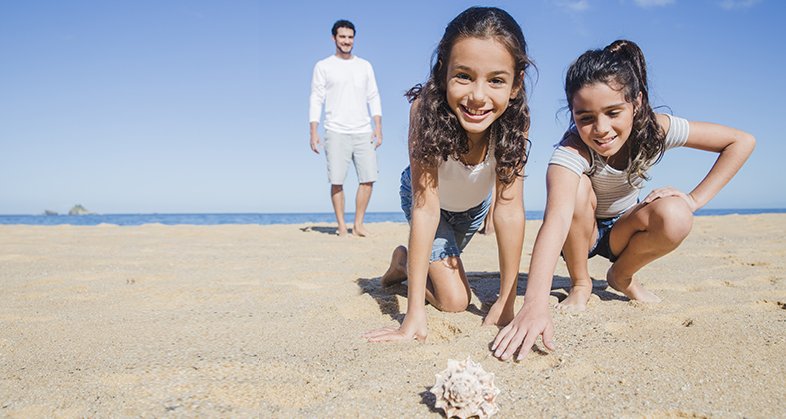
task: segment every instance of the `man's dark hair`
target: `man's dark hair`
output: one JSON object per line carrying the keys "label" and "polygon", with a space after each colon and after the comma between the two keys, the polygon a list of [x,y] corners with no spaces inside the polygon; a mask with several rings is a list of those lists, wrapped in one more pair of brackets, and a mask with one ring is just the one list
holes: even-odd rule
{"label": "man's dark hair", "polygon": [[352,22],[342,19],[335,22],[332,28],[332,36],[336,36],[339,28],[347,28],[353,30],[353,36],[356,32],[355,27]]}

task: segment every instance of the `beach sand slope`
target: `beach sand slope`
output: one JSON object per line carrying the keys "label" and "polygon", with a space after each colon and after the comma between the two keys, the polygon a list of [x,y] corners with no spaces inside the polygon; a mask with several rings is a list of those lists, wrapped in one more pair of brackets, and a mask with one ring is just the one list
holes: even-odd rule
{"label": "beach sand slope", "polygon": [[[786,408],[786,214],[696,217],[692,233],[679,249],[642,270],[637,278],[664,300],[655,306],[636,303],[605,287],[606,260],[593,258],[589,268],[597,286],[586,312],[571,315],[554,311],[557,351],[536,351],[520,362],[498,362],[488,350],[498,328],[480,326],[484,312],[495,299],[499,285],[495,237],[476,236],[462,255],[474,293],[467,313],[442,313],[428,306],[430,337],[423,343],[369,344],[359,336],[368,329],[398,324],[406,309],[406,284],[384,289],[378,283],[394,246],[407,243],[408,226],[397,223],[369,224],[370,238],[338,238],[327,225],[135,226],[0,226],[0,417],[220,416],[225,417],[440,417],[428,390],[449,359],[472,359],[497,376],[499,417],[629,416],[674,417],[785,417]],[[522,302],[532,242],[541,222],[528,221],[517,303]],[[558,263],[552,302],[564,297],[569,281],[563,262]]]}

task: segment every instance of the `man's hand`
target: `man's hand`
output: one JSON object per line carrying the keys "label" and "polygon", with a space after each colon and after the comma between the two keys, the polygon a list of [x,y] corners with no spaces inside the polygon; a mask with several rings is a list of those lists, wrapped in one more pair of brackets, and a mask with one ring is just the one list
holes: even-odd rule
{"label": "man's hand", "polygon": [[320,139],[318,135],[319,134],[313,134],[312,132],[310,140],[310,145],[311,149],[314,153],[319,154],[319,149]]}
{"label": "man's hand", "polygon": [[376,127],[374,131],[372,138],[373,139],[375,139],[375,149],[379,148],[381,146],[383,138],[382,137],[382,131],[380,127]]}

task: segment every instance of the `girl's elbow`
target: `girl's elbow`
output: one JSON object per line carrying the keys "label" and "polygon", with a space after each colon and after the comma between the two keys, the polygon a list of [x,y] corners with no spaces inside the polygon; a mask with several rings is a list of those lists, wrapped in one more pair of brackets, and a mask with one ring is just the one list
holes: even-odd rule
{"label": "girl's elbow", "polygon": [[755,147],[756,143],[756,139],[752,134],[746,133],[745,134],[745,143],[748,145],[749,153],[752,152]]}
{"label": "girl's elbow", "polygon": [[739,148],[742,152],[744,160],[747,160],[752,153],[755,148],[756,140],[754,136],[744,131],[740,138],[737,139],[740,144]]}
{"label": "girl's elbow", "polygon": [[726,147],[720,150],[721,154],[729,153],[741,158],[744,162],[752,153],[756,144],[756,139],[752,134],[738,130],[734,135]]}
{"label": "girl's elbow", "polygon": [[748,155],[752,152],[756,145],[756,141],[755,137],[751,134],[743,131],[739,131],[735,137],[734,143],[741,145],[739,146],[748,152]]}

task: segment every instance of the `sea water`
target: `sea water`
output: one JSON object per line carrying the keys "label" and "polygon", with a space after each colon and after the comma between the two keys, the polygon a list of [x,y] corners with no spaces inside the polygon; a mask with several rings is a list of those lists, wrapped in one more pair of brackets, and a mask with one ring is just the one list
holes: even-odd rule
{"label": "sea water", "polygon": [[[73,216],[67,215],[0,215],[0,224],[11,225],[17,224],[26,225],[90,225],[109,224],[123,226],[131,226],[147,224],[182,225],[256,224],[256,225],[321,223],[334,224],[336,219],[333,213],[227,213],[161,214],[151,213],[149,214],[97,214]],[[742,215],[772,213],[786,213],[786,209],[702,209],[697,212],[697,216],[705,216],[738,214]],[[366,223],[385,222],[406,223],[405,217],[402,212],[368,212],[365,218]],[[543,211],[526,211],[527,220],[542,220]],[[347,213],[346,218],[348,225],[354,221],[354,213]]]}

